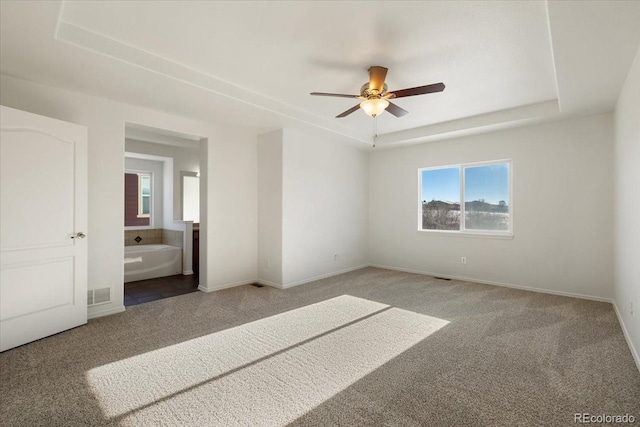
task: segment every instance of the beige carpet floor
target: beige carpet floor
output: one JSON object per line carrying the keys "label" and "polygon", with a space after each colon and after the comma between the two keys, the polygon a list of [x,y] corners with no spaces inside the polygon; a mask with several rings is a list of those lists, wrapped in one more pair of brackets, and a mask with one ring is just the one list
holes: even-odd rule
{"label": "beige carpet floor", "polygon": [[198,292],[131,307],[124,313],[93,320],[89,324],[0,354],[0,424],[4,426],[136,426],[157,425],[180,426],[361,426],[574,426],[574,413],[617,415],[632,414],[640,424],[640,377],[611,304],[371,268],[367,268],[285,290],[244,286],[208,294]]}

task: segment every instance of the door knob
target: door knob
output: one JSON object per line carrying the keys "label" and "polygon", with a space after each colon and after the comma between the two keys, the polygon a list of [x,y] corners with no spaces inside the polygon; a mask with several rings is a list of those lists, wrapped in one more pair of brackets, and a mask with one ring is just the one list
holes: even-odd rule
{"label": "door knob", "polygon": [[71,239],[73,239],[77,238],[81,239],[86,237],[86,234],[82,232],[78,232],[76,235],[72,236],[71,235]]}

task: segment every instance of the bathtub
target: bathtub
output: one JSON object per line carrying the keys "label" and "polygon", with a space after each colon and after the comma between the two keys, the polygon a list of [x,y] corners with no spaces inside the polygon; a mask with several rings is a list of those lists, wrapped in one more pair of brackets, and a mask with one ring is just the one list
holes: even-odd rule
{"label": "bathtub", "polygon": [[125,246],[124,259],[124,283],[128,282],[180,274],[182,273],[182,249],[178,247],[162,244]]}

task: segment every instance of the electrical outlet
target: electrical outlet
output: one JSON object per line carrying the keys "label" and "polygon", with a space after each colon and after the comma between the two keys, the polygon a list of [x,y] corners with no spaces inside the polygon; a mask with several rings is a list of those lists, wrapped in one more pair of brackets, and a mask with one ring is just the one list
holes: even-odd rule
{"label": "electrical outlet", "polygon": [[466,264],[467,262],[467,258],[463,256],[462,258],[461,256],[461,264]]}
{"label": "electrical outlet", "polygon": [[334,255],[334,261],[337,261],[339,257],[337,253],[335,254]]}
{"label": "electrical outlet", "polygon": [[266,270],[267,269],[271,268],[270,267],[270,261],[267,259],[265,263]]}
{"label": "electrical outlet", "polygon": [[634,314],[634,306],[633,302],[630,302],[629,305],[629,312],[632,317]]}

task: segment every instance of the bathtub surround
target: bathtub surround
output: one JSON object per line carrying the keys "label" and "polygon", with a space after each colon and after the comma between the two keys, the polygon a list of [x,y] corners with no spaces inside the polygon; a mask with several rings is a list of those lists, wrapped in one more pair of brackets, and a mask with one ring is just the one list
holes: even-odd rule
{"label": "bathtub surround", "polygon": [[192,222],[188,221],[173,221],[172,226],[179,229],[170,229],[164,228],[152,229],[124,230],[124,247],[133,246],[163,244],[174,246],[182,249],[182,269],[181,274],[188,275],[194,274],[193,269],[193,251],[192,238],[193,240]]}
{"label": "bathtub surround", "polygon": [[[184,243],[183,232],[178,230],[158,229],[143,229],[139,230],[124,230],[124,246],[133,246],[157,244],[165,244],[182,248]],[[136,237],[141,237],[140,241],[136,241]]]}
{"label": "bathtub surround", "polygon": [[182,231],[174,230],[162,229],[162,243],[165,244],[182,248],[184,247],[184,232]]}
{"label": "bathtub surround", "polygon": [[[132,246],[150,244],[162,244],[162,229],[142,229],[140,230],[124,230],[124,246]],[[141,240],[137,241],[136,238],[141,237]]]}

